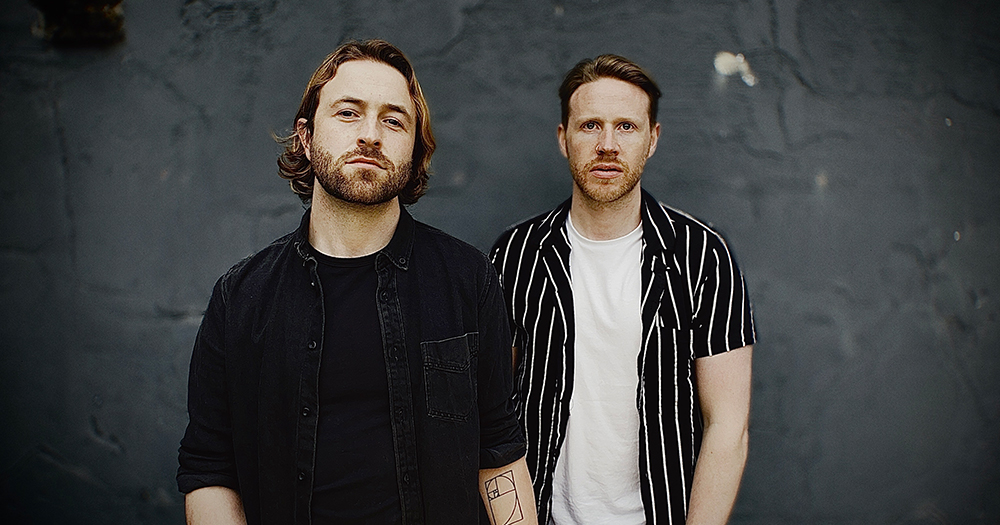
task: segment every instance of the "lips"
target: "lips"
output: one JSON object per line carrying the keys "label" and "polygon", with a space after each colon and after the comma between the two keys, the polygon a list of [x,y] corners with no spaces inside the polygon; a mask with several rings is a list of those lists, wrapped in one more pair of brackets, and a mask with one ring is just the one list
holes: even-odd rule
{"label": "lips", "polygon": [[385,169],[385,166],[378,160],[362,156],[358,156],[360,157],[355,157],[348,160],[347,164],[359,164],[372,166],[377,167],[381,169]]}
{"label": "lips", "polygon": [[597,163],[592,166],[589,171],[591,174],[598,178],[607,179],[614,178],[621,175],[625,170],[620,165],[613,163]]}

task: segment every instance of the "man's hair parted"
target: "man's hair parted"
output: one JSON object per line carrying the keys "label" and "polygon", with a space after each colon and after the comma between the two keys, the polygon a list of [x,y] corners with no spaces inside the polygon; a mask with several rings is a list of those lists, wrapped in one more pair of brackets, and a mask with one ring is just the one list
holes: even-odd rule
{"label": "man's hair parted", "polygon": [[412,172],[409,181],[399,195],[402,204],[413,204],[427,191],[430,160],[436,146],[431,127],[429,109],[410,62],[400,50],[384,40],[373,39],[361,41],[347,41],[329,54],[311,76],[294,119],[292,133],[287,136],[274,138],[285,148],[277,160],[280,177],[289,180],[293,191],[306,203],[311,199],[315,177],[312,166],[305,153],[305,148],[294,129],[300,117],[307,120],[306,126],[311,138],[314,128],[314,119],[319,103],[321,88],[334,77],[340,65],[352,60],[368,60],[385,64],[399,71],[407,82],[409,93],[416,109],[416,134],[412,158]]}
{"label": "man's hair parted", "polygon": [[630,83],[640,88],[649,96],[649,114],[650,126],[657,122],[658,102],[662,94],[657,84],[647,72],[637,64],[626,58],[612,54],[604,54],[592,59],[584,59],[577,63],[566,75],[559,89],[559,93],[561,104],[561,121],[564,127],[568,124],[570,98],[579,87],[587,83],[595,81],[601,78],[611,78]]}

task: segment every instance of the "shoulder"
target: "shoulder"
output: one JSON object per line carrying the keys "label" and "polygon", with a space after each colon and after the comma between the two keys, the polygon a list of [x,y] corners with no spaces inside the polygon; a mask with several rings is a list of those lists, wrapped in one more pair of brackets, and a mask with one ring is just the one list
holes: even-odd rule
{"label": "shoulder", "polygon": [[496,271],[484,253],[470,244],[427,224],[415,220],[414,239],[410,270],[416,273],[422,285],[438,291],[449,290],[472,301],[482,302],[483,298],[499,287]]}
{"label": "shoulder", "polygon": [[506,228],[498,237],[490,251],[491,257],[495,259],[499,253],[505,252],[516,246],[516,250],[522,250],[531,245],[539,246],[543,239],[563,226],[569,207],[569,200],[555,208],[516,223]]}
{"label": "shoulder", "polygon": [[439,229],[419,221],[415,221],[414,238],[414,250],[426,253],[436,253],[443,257],[447,257],[449,265],[460,267],[483,267],[490,266],[486,256],[478,249],[470,244],[455,237]]}
{"label": "shoulder", "polygon": [[217,286],[227,297],[231,294],[248,286],[255,287],[277,273],[284,267],[284,263],[294,251],[295,231],[273,241],[273,242],[262,249],[245,257],[230,268],[218,281]]}
{"label": "shoulder", "polygon": [[699,269],[696,273],[700,274],[712,267],[723,269],[726,273],[739,271],[735,256],[731,250],[723,234],[711,223],[688,213],[656,201],[654,210],[650,210],[651,220],[658,232],[671,231],[672,242],[665,244],[667,250],[688,263],[680,265],[682,268]]}
{"label": "shoulder", "polygon": [[668,229],[678,242],[685,243],[692,241],[706,242],[713,247],[725,247],[726,242],[722,234],[716,229],[712,223],[701,219],[693,215],[658,201],[653,201],[654,205],[649,207],[650,218],[655,227],[659,229]]}

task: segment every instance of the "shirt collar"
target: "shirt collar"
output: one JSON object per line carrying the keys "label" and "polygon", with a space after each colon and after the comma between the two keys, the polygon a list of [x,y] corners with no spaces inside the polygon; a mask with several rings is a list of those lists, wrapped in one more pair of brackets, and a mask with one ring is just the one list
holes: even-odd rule
{"label": "shirt collar", "polygon": [[[643,240],[648,247],[659,252],[672,250],[676,240],[673,222],[656,199],[644,189],[640,189],[641,193],[641,221],[643,228]],[[544,235],[541,241],[542,246],[566,244],[566,222],[571,206],[571,199],[568,199],[552,210],[543,222]]]}
{"label": "shirt collar", "polygon": [[389,258],[389,260],[401,270],[407,270],[412,254],[416,221],[412,217],[404,206],[400,203],[400,216],[393,236],[389,243],[377,252]]}
{"label": "shirt collar", "polygon": [[[400,203],[400,216],[393,236],[389,243],[376,253],[384,256],[400,269],[406,270],[411,259],[415,228],[416,222],[404,206]],[[307,260],[313,257],[309,252],[308,233],[311,208],[307,208],[304,213],[299,226],[293,234],[293,244],[300,257]]]}
{"label": "shirt collar", "polygon": [[646,245],[657,252],[672,251],[676,240],[676,235],[673,222],[658,201],[646,190],[642,189],[641,218],[643,229],[643,239]]}
{"label": "shirt collar", "polygon": [[542,236],[540,240],[540,244],[542,248],[549,247],[557,247],[569,250],[569,246],[566,228],[566,223],[571,207],[572,198],[566,200],[547,214],[539,229]]}

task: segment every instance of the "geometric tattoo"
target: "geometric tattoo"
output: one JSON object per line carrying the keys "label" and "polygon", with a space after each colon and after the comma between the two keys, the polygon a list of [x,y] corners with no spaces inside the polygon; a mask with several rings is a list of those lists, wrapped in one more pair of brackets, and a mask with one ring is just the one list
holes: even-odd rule
{"label": "geometric tattoo", "polygon": [[489,509],[493,522],[499,525],[507,525],[521,522],[524,517],[517,494],[512,471],[508,471],[486,481],[485,486],[489,504]]}

